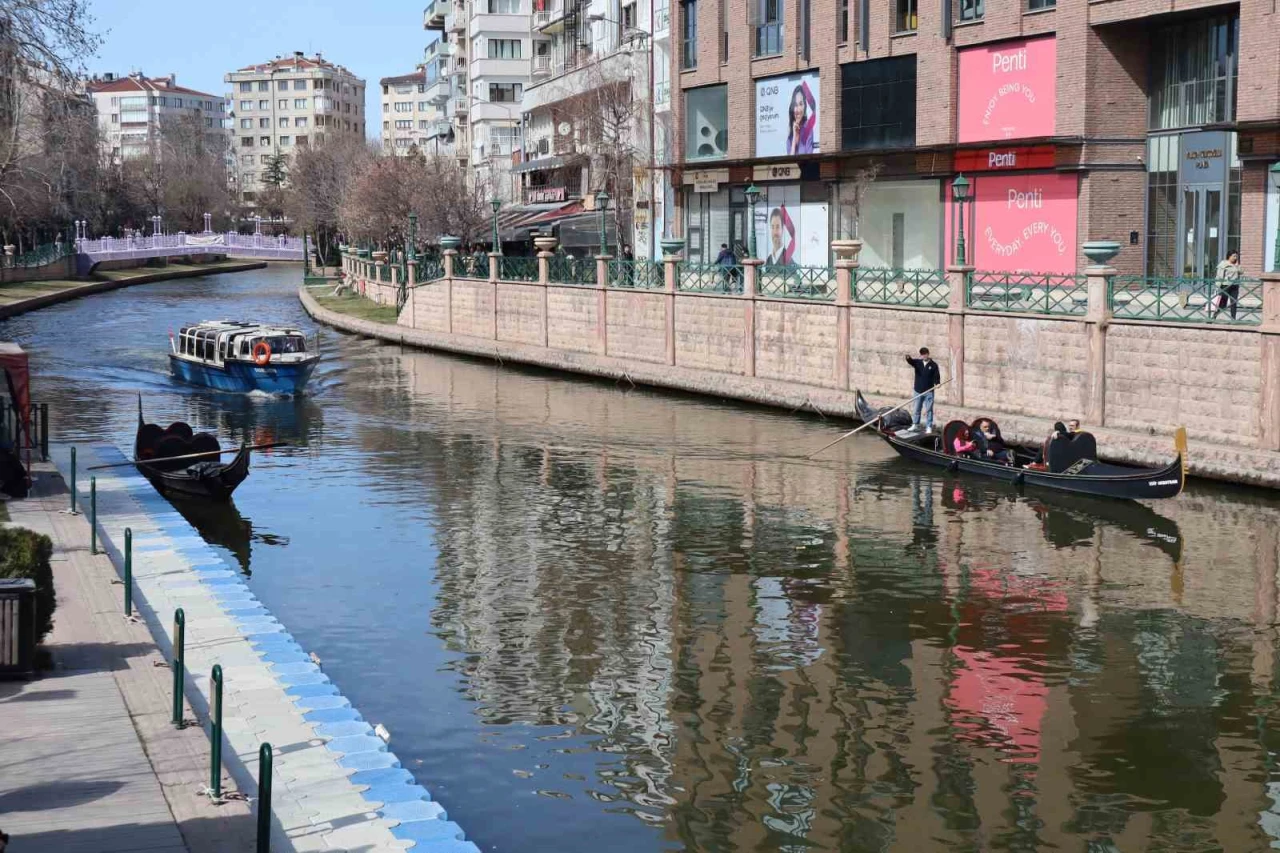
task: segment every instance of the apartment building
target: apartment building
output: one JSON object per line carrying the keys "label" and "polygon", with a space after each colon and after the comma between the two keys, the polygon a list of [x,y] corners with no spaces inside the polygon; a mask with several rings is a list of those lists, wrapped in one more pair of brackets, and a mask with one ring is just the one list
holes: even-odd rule
{"label": "apartment building", "polygon": [[427,7],[424,16],[424,28],[441,32],[440,75],[434,85],[428,85],[428,99],[444,105],[455,134],[460,159],[463,147],[468,147],[467,164],[472,180],[487,193],[510,204],[519,198],[518,181],[512,167],[522,149],[521,102],[530,79],[531,31],[531,0],[439,0]]}
{"label": "apartment building", "polygon": [[595,193],[605,189],[618,211],[607,219],[620,227],[620,242],[630,245],[638,257],[659,257],[658,236],[665,228],[669,178],[665,169],[671,136],[669,22],[667,0],[659,4],[628,0],[533,0],[531,78],[522,103],[525,143],[520,162],[514,167],[525,204],[564,207],[540,220],[540,226],[558,225],[562,243],[571,246],[578,237],[588,246],[598,245],[598,216],[587,216],[578,228],[575,215],[595,209]]}
{"label": "apartment building", "polygon": [[437,133],[437,123],[447,121],[442,110],[425,100],[426,76],[421,66],[415,73],[381,79],[381,139],[383,150],[399,157],[415,151],[425,154],[438,153],[442,134]]}
{"label": "apartment building", "polygon": [[[1128,273],[1211,277],[1219,260],[1238,249],[1247,275],[1272,268],[1279,204],[1272,167],[1280,157],[1280,17],[1269,0],[1217,3],[1200,0],[1097,0],[1093,2],[945,0],[930,6],[907,0],[876,4],[843,0],[686,0],[681,4],[672,76],[678,78],[678,230],[692,259],[711,260],[722,242],[747,247],[749,227],[756,232],[758,254],[777,263],[826,264],[830,239],[857,236],[864,240],[862,262],[873,266],[937,268],[954,259],[956,213],[951,184],[960,172],[970,181],[971,202],[963,207],[970,262],[983,269],[1053,273],[1073,272],[1085,264],[1079,245],[1087,240],[1116,240],[1123,246],[1114,264]],[[753,182],[761,191],[753,223],[745,190]]]}
{"label": "apartment building", "polygon": [[219,145],[226,145],[224,101],[222,97],[179,86],[175,74],[151,79],[138,71],[124,77],[109,73],[89,79],[85,84],[85,90],[92,100],[97,114],[101,145],[114,162],[145,156],[155,156],[158,151],[162,127],[167,123],[186,117],[194,117],[206,126]]}
{"label": "apartment building", "polygon": [[236,156],[241,200],[252,204],[261,188],[261,172],[278,156],[288,158],[296,148],[322,141],[328,135],[346,134],[362,140],[366,138],[365,81],[342,66],[323,59],[319,53],[312,57],[296,52],[288,57],[277,57],[269,62],[248,66],[229,73],[224,78],[231,88],[228,98],[234,105],[234,127],[232,144]]}

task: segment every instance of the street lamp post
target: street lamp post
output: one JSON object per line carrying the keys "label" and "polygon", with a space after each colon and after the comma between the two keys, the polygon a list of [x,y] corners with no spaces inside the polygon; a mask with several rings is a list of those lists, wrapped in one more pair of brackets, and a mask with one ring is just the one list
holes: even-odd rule
{"label": "street lamp post", "polygon": [[745,194],[749,203],[748,244],[749,255],[752,259],[756,259],[756,205],[762,192],[753,182],[746,190]]}
{"label": "street lamp post", "polygon": [[408,262],[416,262],[416,253],[415,249],[416,235],[417,217],[416,213],[409,213],[408,242],[406,252],[406,258]]}
{"label": "street lamp post", "polygon": [[498,214],[503,202],[498,197],[494,196],[490,202],[493,213],[492,234],[492,252],[496,254],[500,253]]}
{"label": "street lamp post", "polygon": [[956,263],[960,266],[966,266],[966,251],[964,233],[964,204],[968,197],[970,183],[961,173],[952,184],[952,190],[953,198],[957,206],[958,236],[956,247]]}
{"label": "street lamp post", "polygon": [[599,212],[600,242],[600,255],[605,255],[607,251],[606,218],[606,211],[610,198],[607,192],[602,188],[597,193],[595,198]]}
{"label": "street lamp post", "polygon": [[1276,231],[1273,252],[1273,271],[1280,272],[1280,160],[1269,166],[1269,176],[1272,189],[1277,198],[1277,212],[1275,224]]}

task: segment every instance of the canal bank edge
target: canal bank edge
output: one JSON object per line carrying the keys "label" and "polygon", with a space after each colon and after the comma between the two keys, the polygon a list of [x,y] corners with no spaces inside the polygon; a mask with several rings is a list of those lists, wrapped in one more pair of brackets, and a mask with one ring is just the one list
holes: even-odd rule
{"label": "canal bank edge", "polygon": [[[132,530],[133,605],[167,660],[174,658],[173,618],[178,607],[185,613],[186,698],[200,719],[209,721],[213,683],[210,674],[215,663],[223,670],[223,767],[242,792],[257,798],[259,746],[266,741],[273,745],[272,849],[282,851],[367,850],[374,853],[411,849],[433,853],[480,853],[416,780],[304,649],[249,589],[239,569],[230,566],[153,487],[130,466],[101,469],[96,474],[96,510],[99,547],[122,572],[124,530]],[[127,461],[117,448],[104,444],[78,447],[78,464],[83,467]],[[68,483],[71,463],[69,446],[55,446],[51,458]],[[75,483],[81,510],[89,505],[83,474]]]}
{"label": "canal bank edge", "polygon": [[[227,262],[205,267],[184,267],[177,269],[170,268],[127,275],[112,279],[96,279],[73,286],[0,305],[0,320],[83,297],[147,283],[261,269],[269,265],[263,261]],[[56,282],[14,282],[0,286],[0,297],[5,296],[13,286],[37,286],[52,285]]]}
{"label": "canal bank edge", "polygon": [[[856,421],[855,392],[679,366],[660,364],[463,335],[431,332],[396,324],[383,324],[351,317],[323,308],[303,286],[298,297],[312,319],[337,329],[394,343],[468,356],[495,359],[619,382],[669,389],[795,411],[803,410]],[[1241,484],[1273,488],[1280,487],[1280,453],[1231,445],[1211,445],[1192,439],[1189,446],[1190,473],[1195,476]],[[1095,428],[1085,425],[1097,437],[1103,459],[1149,466],[1167,464],[1175,455],[1172,436],[1157,436],[1109,428]],[[962,419],[968,421],[987,415],[998,419],[1002,433],[1015,442],[1038,444],[1050,431],[1058,416],[1044,418],[939,404],[939,421]],[[797,448],[783,455],[799,460],[816,448]],[[910,383],[911,376],[904,366],[904,394]],[[899,403],[903,400],[871,400],[875,403]]]}

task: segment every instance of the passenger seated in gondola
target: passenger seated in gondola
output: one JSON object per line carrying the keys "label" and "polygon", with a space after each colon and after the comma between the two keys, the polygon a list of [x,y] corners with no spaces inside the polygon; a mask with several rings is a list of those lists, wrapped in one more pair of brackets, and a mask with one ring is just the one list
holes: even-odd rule
{"label": "passenger seated in gondola", "polygon": [[997,426],[991,420],[983,418],[979,421],[974,438],[978,446],[978,452],[979,458],[1003,464],[1010,464],[1010,455]]}
{"label": "passenger seated in gondola", "polygon": [[963,426],[957,431],[953,441],[953,447],[954,455],[964,457],[973,458],[978,446],[973,439],[970,431],[967,426]]}

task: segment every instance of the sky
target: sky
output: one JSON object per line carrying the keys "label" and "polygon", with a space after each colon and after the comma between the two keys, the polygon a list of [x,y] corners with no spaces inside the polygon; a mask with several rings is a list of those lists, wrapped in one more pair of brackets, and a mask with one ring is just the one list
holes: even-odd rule
{"label": "sky", "polygon": [[154,0],[89,0],[95,28],[104,38],[97,55],[84,60],[88,72],[126,74],[137,69],[152,77],[176,73],[179,85],[221,96],[230,91],[223,79],[226,72],[301,50],[309,56],[319,50],[324,58],[344,66],[367,81],[367,132],[376,135],[381,130],[378,79],[413,72],[432,34],[421,28],[426,0],[370,0],[366,3],[332,0],[266,0],[262,2],[227,0],[214,4],[177,3]]}

